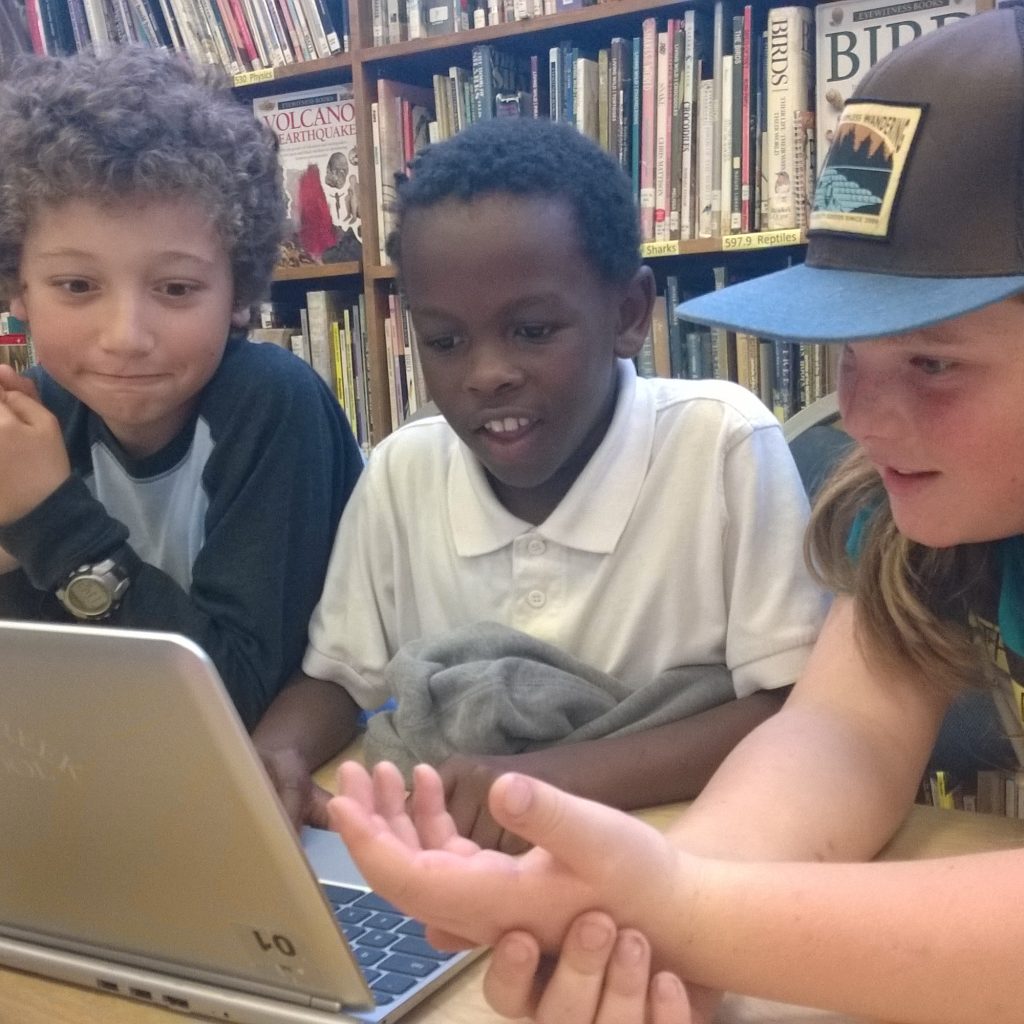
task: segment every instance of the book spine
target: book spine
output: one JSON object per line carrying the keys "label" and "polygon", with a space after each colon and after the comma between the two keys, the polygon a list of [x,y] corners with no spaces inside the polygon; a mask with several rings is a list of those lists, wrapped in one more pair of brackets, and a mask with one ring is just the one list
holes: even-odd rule
{"label": "book spine", "polygon": [[335,390],[335,377],[332,357],[331,334],[332,305],[330,294],[324,290],[311,290],[306,293],[306,303],[310,349],[310,359],[312,367],[333,391]]}
{"label": "book spine", "polygon": [[742,85],[741,112],[742,135],[741,142],[741,184],[740,189],[741,231],[750,232],[754,230],[754,221],[752,213],[752,196],[754,188],[754,163],[753,153],[756,135],[756,123],[754,117],[755,106],[753,92],[758,80],[756,74],[756,61],[752,55],[753,37],[752,25],[753,13],[752,6],[748,3],[744,8],[742,18],[742,65],[741,69]]}
{"label": "book spine", "polygon": [[669,136],[670,143],[669,170],[669,237],[674,240],[679,240],[682,215],[681,177],[682,171],[682,85],[684,46],[684,32],[682,19],[670,18],[667,28],[672,36],[671,86],[672,94],[669,115],[670,119]]}
{"label": "book spine", "polygon": [[717,165],[718,175],[716,191],[719,195],[718,234],[729,234],[731,229],[731,196],[733,129],[732,74],[733,66],[731,54],[726,53],[720,69],[721,82],[719,88],[721,99],[717,126],[718,150],[719,157]]}
{"label": "book spine", "polygon": [[655,237],[655,213],[656,205],[655,182],[657,81],[657,31],[655,18],[645,18],[642,24],[642,70],[640,188],[641,237],[643,241],[652,241]]}
{"label": "book spine", "polygon": [[746,133],[743,98],[744,83],[743,78],[743,17],[741,13],[732,19],[732,66],[731,99],[732,104],[731,131],[732,138],[730,172],[730,217],[728,227],[731,233],[741,232],[743,225],[742,190],[743,158],[743,139]]}
{"label": "book spine", "polygon": [[811,13],[808,8],[790,6],[768,10],[767,115],[768,121],[768,147],[766,173],[769,191],[767,206],[767,231],[799,227],[803,218],[798,201],[798,179],[804,179],[803,166],[807,150],[800,145],[804,119],[812,116],[810,109],[810,63]]}
{"label": "book spine", "polygon": [[693,238],[697,236],[696,207],[696,179],[695,172],[698,84],[697,36],[696,12],[691,9],[684,13],[683,41],[682,94],[680,151],[680,218],[679,237],[684,240]]}
{"label": "book spine", "polygon": [[696,164],[697,193],[696,198],[697,222],[697,237],[712,237],[714,233],[712,223],[713,208],[714,170],[715,163],[713,153],[720,148],[716,145],[714,107],[714,83],[709,77],[699,81],[697,110],[698,120],[698,130]]}
{"label": "book spine", "polygon": [[669,239],[669,174],[670,160],[669,156],[670,94],[670,60],[668,50],[669,31],[658,31],[656,38],[656,62],[655,115],[654,130],[655,140],[654,163],[654,199],[653,232],[655,241],[664,241]]}

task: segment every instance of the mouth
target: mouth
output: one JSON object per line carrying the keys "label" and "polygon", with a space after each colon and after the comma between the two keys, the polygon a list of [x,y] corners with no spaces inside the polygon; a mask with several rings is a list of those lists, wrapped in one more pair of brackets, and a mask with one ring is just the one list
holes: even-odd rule
{"label": "mouth", "polygon": [[517,440],[526,434],[533,428],[537,421],[529,418],[518,416],[505,416],[490,419],[484,422],[477,432],[486,436],[491,439],[509,442]]}
{"label": "mouth", "polygon": [[900,469],[889,466],[878,467],[887,490],[900,492],[917,485],[926,483],[941,476],[938,471],[927,470],[923,471]]}

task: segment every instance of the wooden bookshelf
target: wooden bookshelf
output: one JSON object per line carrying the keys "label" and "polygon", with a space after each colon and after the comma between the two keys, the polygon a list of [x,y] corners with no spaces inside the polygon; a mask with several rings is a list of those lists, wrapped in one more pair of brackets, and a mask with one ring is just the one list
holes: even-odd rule
{"label": "wooden bookshelf", "polygon": [[[370,107],[377,98],[377,79],[385,78],[420,86],[431,86],[433,74],[446,74],[450,66],[470,67],[473,47],[488,43],[521,55],[547,53],[549,48],[567,39],[588,50],[606,46],[614,36],[638,37],[645,17],[677,17],[690,5],[673,0],[613,0],[578,9],[420,39],[372,45],[372,0],[351,0],[351,51],[328,58],[235,76],[236,92],[247,102],[256,96],[344,82],[352,84],[356,110],[357,148],[359,169],[358,198],[361,218],[363,254],[360,263],[302,266],[278,270],[275,288],[288,287],[290,295],[307,280],[312,288],[358,286],[365,301],[373,440],[378,441],[390,430],[384,321],[388,311],[388,293],[395,285],[395,268],[380,261]],[[707,288],[713,287],[711,266],[736,261],[745,274],[773,270],[802,257],[805,235],[796,229],[786,231],[746,233],[716,237],[644,243],[643,253],[663,287],[666,274],[692,275]],[[714,0],[700,0],[697,6],[711,16]],[[767,11],[767,0],[760,0],[757,10]]]}

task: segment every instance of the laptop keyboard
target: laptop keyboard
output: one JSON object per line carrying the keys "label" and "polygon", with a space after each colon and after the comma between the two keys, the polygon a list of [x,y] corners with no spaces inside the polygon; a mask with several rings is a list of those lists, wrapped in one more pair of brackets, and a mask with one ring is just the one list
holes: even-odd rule
{"label": "laptop keyboard", "polygon": [[393,1003],[411,990],[441,971],[456,954],[434,948],[424,939],[424,926],[406,915],[375,893],[346,886],[323,884],[323,889],[334,913],[351,947],[379,1008]]}

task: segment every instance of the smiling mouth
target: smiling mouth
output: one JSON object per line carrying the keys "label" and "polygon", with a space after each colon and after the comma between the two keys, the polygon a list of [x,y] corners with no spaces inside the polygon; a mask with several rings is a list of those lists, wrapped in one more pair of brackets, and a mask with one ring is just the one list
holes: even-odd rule
{"label": "smiling mouth", "polygon": [[533,424],[530,419],[519,417],[505,417],[500,419],[490,420],[483,425],[482,430],[489,434],[500,436],[518,434]]}

